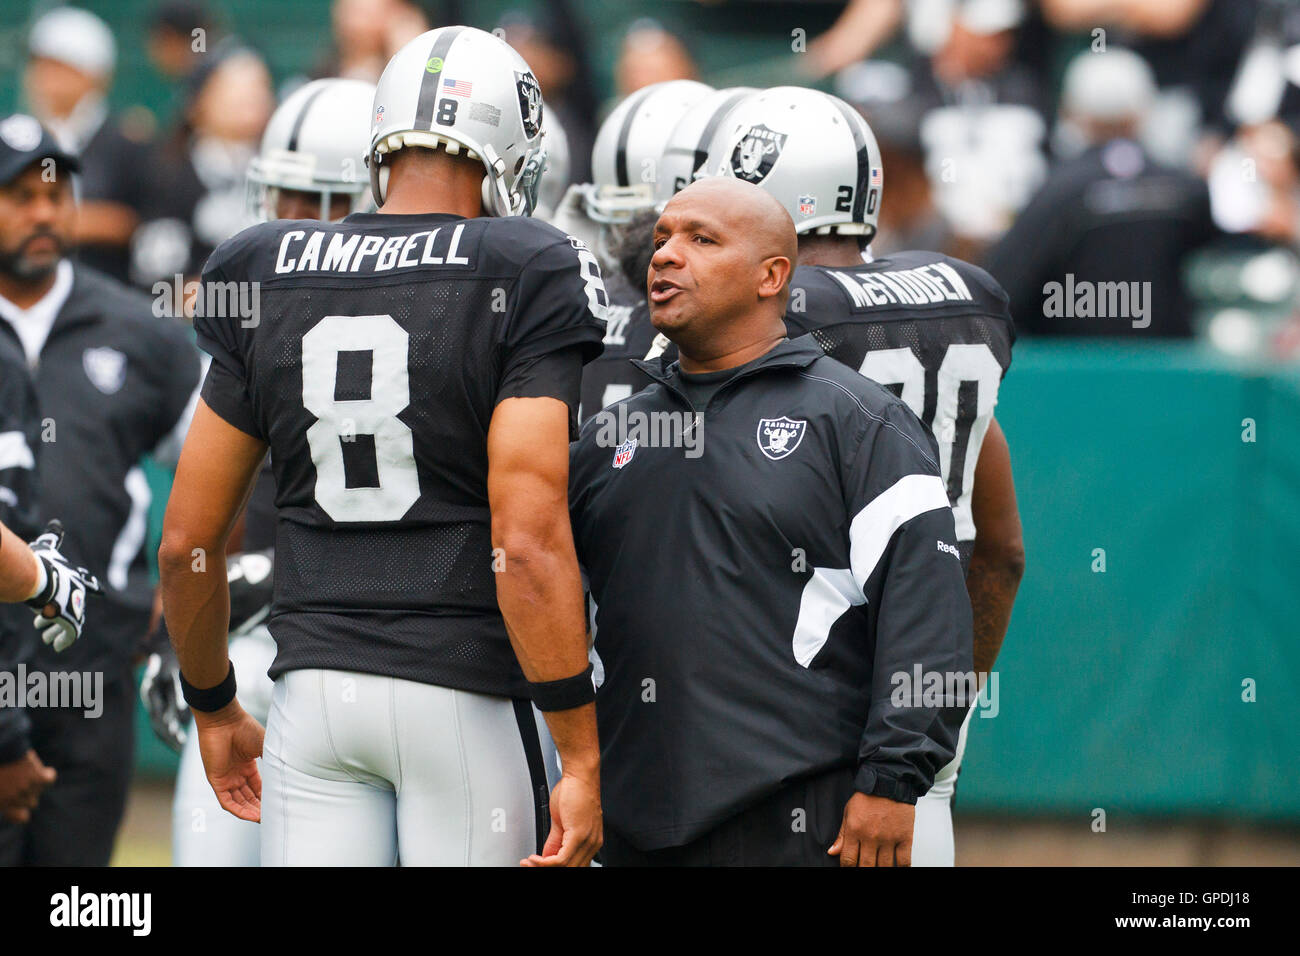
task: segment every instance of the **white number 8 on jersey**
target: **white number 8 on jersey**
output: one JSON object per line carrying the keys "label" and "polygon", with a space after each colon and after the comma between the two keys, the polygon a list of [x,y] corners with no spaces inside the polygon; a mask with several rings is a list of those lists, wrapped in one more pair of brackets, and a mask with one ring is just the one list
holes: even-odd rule
{"label": "white number 8 on jersey", "polygon": [[[411,429],[396,417],[410,404],[409,375],[409,335],[389,314],[360,316],[327,316],[302,337],[303,405],[318,421],[306,431],[316,474],[315,500],[335,522],[397,521],[401,520],[420,495]],[[335,397],[340,352],[371,352],[370,397],[343,401]],[[342,441],[353,441],[357,435],[373,435],[378,487],[347,487]]]}

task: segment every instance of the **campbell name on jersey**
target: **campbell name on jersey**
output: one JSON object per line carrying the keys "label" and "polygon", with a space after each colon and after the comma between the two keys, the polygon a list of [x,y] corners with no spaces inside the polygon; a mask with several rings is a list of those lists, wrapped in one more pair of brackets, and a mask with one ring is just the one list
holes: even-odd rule
{"label": "campbell name on jersey", "polygon": [[[608,302],[595,258],[582,243],[541,222],[520,217],[467,219],[449,214],[409,215],[356,214],[337,224],[281,220],[248,229],[216,250],[204,271],[204,294],[248,282],[256,291],[257,315],[201,313],[195,323],[200,345],[214,357],[203,397],[229,423],[269,443],[275,473],[277,510],[275,599],[269,626],[279,648],[271,676],[296,668],[345,668],[491,693],[523,696],[525,690],[497,604],[487,491],[487,432],[496,403],[508,397],[560,397],[576,412],[579,366],[600,353]],[[547,372],[572,365],[572,376]]]}
{"label": "campbell name on jersey", "polygon": [[1010,365],[1015,333],[1006,293],[986,271],[965,262],[933,252],[907,251],[852,267],[799,266],[791,280],[791,296],[785,319],[791,336],[811,333],[827,354],[894,391],[932,431],[939,445],[941,470],[953,508],[963,563],[968,562],[975,529],[969,506],[975,466],[983,440],[994,415],[999,385]]}

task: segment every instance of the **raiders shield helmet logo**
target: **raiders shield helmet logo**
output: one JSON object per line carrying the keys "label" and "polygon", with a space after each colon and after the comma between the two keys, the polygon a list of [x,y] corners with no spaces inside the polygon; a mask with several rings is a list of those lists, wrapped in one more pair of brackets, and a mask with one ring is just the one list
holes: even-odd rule
{"label": "raiders shield helmet logo", "polygon": [[780,460],[792,454],[800,444],[806,430],[806,421],[800,420],[796,421],[784,416],[779,418],[769,418],[761,419],[758,426],[757,437],[758,446],[765,456],[773,460]]}
{"label": "raiders shield helmet logo", "polygon": [[125,381],[126,367],[126,357],[123,352],[107,347],[87,348],[83,353],[83,368],[89,380],[98,390],[107,395],[113,394],[120,390]]}
{"label": "raiders shield helmet logo", "polygon": [[517,87],[523,127],[526,135],[530,140],[537,135],[541,127],[542,115],[542,97],[539,84],[531,72],[523,73],[516,72]]}
{"label": "raiders shield helmet logo", "polygon": [[770,172],[780,155],[787,136],[760,124],[749,128],[741,137],[732,151],[731,160],[731,170],[735,177],[756,184],[760,183]]}

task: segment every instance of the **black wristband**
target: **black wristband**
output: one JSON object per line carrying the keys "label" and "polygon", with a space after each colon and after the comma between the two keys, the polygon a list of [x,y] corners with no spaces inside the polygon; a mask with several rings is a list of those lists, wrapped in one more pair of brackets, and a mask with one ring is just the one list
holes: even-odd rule
{"label": "black wristband", "polygon": [[595,701],[595,691],[592,681],[593,666],[589,663],[585,670],[571,677],[547,682],[528,682],[533,701],[540,711],[547,712],[566,710],[582,706]]}
{"label": "black wristband", "polygon": [[233,663],[230,663],[226,678],[219,684],[209,688],[201,689],[194,686],[187,681],[183,673],[179,674],[183,697],[193,711],[204,713],[214,712],[228,705],[236,696],[236,681]]}

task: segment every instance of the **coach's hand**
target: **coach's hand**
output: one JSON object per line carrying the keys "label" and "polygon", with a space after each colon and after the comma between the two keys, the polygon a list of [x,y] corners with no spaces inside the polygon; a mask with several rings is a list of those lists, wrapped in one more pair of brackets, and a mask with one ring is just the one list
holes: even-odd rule
{"label": "coach's hand", "polygon": [[598,772],[585,774],[573,772],[566,768],[550,796],[551,829],[541,855],[533,854],[521,862],[521,866],[538,867],[588,867],[603,842],[603,825]]}
{"label": "coach's hand", "polygon": [[195,727],[206,775],[222,807],[238,818],[259,823],[262,785],[255,759],[262,755],[264,728],[234,700],[221,710],[208,713],[194,711]]}
{"label": "coach's hand", "polygon": [[41,793],[55,781],[57,773],[42,763],[34,750],[29,750],[24,756],[8,764],[0,765],[0,817],[14,824],[24,824],[30,821],[30,813],[37,805]]}
{"label": "coach's hand", "polygon": [[839,856],[841,867],[910,866],[915,807],[886,798],[857,792],[849,800],[844,812],[841,828],[835,842],[827,852],[831,855]]}

